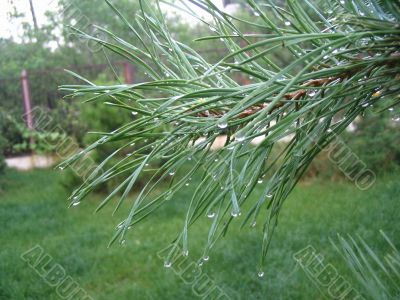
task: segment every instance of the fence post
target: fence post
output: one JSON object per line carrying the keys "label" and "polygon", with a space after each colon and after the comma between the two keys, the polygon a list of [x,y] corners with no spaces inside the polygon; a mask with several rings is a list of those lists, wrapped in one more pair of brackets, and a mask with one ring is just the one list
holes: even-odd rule
{"label": "fence post", "polygon": [[128,84],[132,84],[133,82],[133,69],[131,65],[127,62],[125,62],[123,63],[124,69],[124,75],[125,83]]}
{"label": "fence post", "polygon": [[[26,124],[29,130],[33,130],[34,129],[33,125],[33,121],[31,105],[31,98],[29,85],[28,74],[27,72],[24,68],[21,73],[21,80],[23,96],[24,105],[25,119]],[[30,142],[33,143],[33,139],[31,137]]]}

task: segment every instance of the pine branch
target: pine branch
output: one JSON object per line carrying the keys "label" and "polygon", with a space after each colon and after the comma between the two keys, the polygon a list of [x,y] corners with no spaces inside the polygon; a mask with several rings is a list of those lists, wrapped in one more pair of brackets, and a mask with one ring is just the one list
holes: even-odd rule
{"label": "pine branch", "polygon": [[[154,7],[147,0],[140,0],[142,11],[132,24],[109,2],[110,7],[141,42],[140,48],[104,29],[110,40],[101,39],[79,31],[78,36],[98,43],[108,50],[120,55],[141,67],[148,75],[148,81],[139,84],[107,86],[79,85],[66,85],[61,88],[71,93],[70,98],[91,95],[87,102],[102,101],[116,109],[133,113],[137,116],[128,124],[112,132],[105,134],[81,153],[67,160],[62,166],[71,165],[103,144],[125,140],[125,145],[115,151],[129,151],[129,156],[121,157],[117,164],[110,165],[107,158],[102,166],[106,169],[100,174],[96,171],[70,196],[73,203],[81,201],[98,186],[118,176],[126,177],[99,206],[99,211],[114,198],[119,198],[116,210],[129,200],[128,195],[143,171],[153,174],[131,204],[129,215],[121,222],[111,242],[126,240],[127,229],[146,218],[188,184],[193,175],[201,176],[201,181],[189,201],[181,232],[173,242],[173,249],[182,248],[186,254],[189,247],[188,231],[191,225],[206,213],[213,217],[204,251],[206,255],[228,228],[240,215],[245,203],[250,202],[242,221],[242,225],[260,223],[263,234],[259,269],[262,268],[284,202],[316,155],[338,134],[371,105],[384,109],[400,103],[397,95],[399,90],[400,8],[389,1],[369,1],[367,6],[362,0],[346,1],[288,1],[283,8],[270,0],[266,6],[252,0],[247,1],[248,8],[254,15],[248,21],[221,11],[209,0],[189,0],[214,18],[212,23],[199,19],[212,29],[213,35],[197,39],[200,43],[220,40],[229,52],[216,63],[209,63],[205,57],[187,45],[175,40],[157,3]],[[222,134],[228,135],[223,149],[213,149],[212,144]],[[170,181],[169,189],[154,198],[152,192],[165,181]],[[235,73],[252,78],[248,84],[242,85],[235,81]],[[250,195],[260,183],[263,191],[256,201]],[[282,151],[278,142],[284,137],[290,137],[290,141]],[[254,146],[250,141],[261,136],[264,141]],[[252,34],[241,33],[241,28],[250,26]],[[149,167],[160,160],[164,163],[154,169]],[[190,162],[190,170],[179,171]],[[138,149],[132,149],[132,144],[141,145]],[[177,254],[172,249],[170,258]]]}

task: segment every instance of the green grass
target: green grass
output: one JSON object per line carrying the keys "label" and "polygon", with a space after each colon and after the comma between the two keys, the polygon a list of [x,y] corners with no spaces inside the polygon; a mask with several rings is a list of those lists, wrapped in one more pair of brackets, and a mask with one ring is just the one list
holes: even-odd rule
{"label": "green grass", "polygon": [[[111,217],[112,206],[96,215],[90,214],[101,199],[100,195],[93,196],[79,206],[68,210],[66,200],[68,193],[63,187],[60,174],[50,170],[19,173],[9,170],[0,180],[0,299],[59,299],[54,288],[49,286],[19,256],[38,243],[49,254],[95,299],[196,299],[189,285],[185,285],[182,280],[169,269],[163,267],[163,261],[155,254],[170,242],[181,227],[186,204],[189,199],[195,180],[184,194],[177,196],[148,220],[131,229],[125,246],[116,245],[111,248],[106,247],[117,223],[126,215],[126,207],[117,216]],[[373,188],[363,192],[356,189],[351,183],[314,181],[298,186],[285,204],[268,256],[264,278],[258,278],[256,267],[259,258],[261,227],[240,229],[234,224],[226,237],[210,252],[210,259],[203,267],[203,272],[209,276],[233,299],[324,299],[319,291],[296,264],[291,255],[310,244],[326,256],[325,263],[332,263],[346,279],[353,282],[346,267],[330,244],[329,238],[335,238],[336,233],[360,234],[375,249],[384,253],[387,248],[377,230],[382,229],[399,245],[400,228],[398,214],[400,210],[398,175],[393,175],[377,181]],[[190,232],[190,250],[189,259],[198,260],[211,222],[206,216]]]}

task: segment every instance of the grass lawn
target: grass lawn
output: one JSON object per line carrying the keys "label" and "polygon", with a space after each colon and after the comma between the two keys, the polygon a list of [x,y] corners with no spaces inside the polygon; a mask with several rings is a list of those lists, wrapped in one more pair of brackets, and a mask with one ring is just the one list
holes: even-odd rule
{"label": "grass lawn", "polygon": [[[108,207],[98,215],[91,214],[103,196],[94,195],[79,206],[68,209],[66,200],[68,193],[62,186],[60,173],[50,170],[21,173],[9,170],[0,179],[0,299],[60,299],[55,288],[48,285],[19,255],[38,244],[94,299],[200,299],[192,292],[192,286],[187,284],[169,268],[164,268],[162,259],[157,256],[157,252],[167,246],[181,228],[186,204],[191,193],[190,189],[176,197],[149,219],[130,230],[125,246],[116,245],[107,249],[108,242],[115,230],[115,226],[127,212],[125,208],[115,216],[111,216],[113,207]],[[261,227],[240,229],[234,224],[228,234],[211,252],[209,261],[201,269],[233,299],[323,299],[322,294],[293,259],[293,254],[309,245],[325,256],[324,262],[333,264],[341,275],[354,284],[352,277],[342,261],[329,242],[329,238],[335,238],[337,233],[359,234],[375,249],[385,254],[387,247],[377,230],[382,229],[399,247],[400,226],[399,175],[394,175],[379,179],[369,191],[360,191],[349,182],[337,182],[315,181],[298,186],[287,201],[280,217],[280,222],[270,248],[264,278],[259,278],[256,271],[261,241]],[[200,256],[211,221],[205,216],[189,234],[190,250],[189,259],[196,261]]]}

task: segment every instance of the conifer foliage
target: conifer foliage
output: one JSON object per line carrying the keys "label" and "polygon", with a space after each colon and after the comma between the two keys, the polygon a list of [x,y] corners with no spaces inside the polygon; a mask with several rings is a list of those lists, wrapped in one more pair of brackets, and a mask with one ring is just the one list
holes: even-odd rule
{"label": "conifer foliage", "polygon": [[[211,221],[204,253],[208,253],[218,239],[224,235],[232,221],[262,230],[260,241],[260,269],[263,263],[284,202],[315,156],[351,123],[367,109],[382,111],[399,104],[400,38],[400,7],[396,0],[310,0],[266,1],[245,0],[251,18],[230,15],[216,7],[211,0],[194,0],[180,1],[180,7],[195,17],[197,10],[203,10],[212,16],[212,20],[198,18],[210,28],[209,36],[197,37],[198,43],[217,42],[227,50],[219,61],[211,63],[197,51],[176,39],[169,30],[158,1],[140,0],[141,12],[134,17],[126,16],[107,0],[111,11],[131,30],[132,36],[140,42],[131,45],[129,36],[117,36],[102,27],[104,39],[76,30],[76,35],[100,44],[106,50],[117,54],[144,70],[149,78],[146,82],[108,86],[99,86],[73,74],[84,81],[82,85],[66,85],[61,88],[69,93],[69,97],[85,97],[87,102],[101,101],[125,113],[133,113],[132,121],[112,132],[99,133],[99,139],[80,153],[63,163],[63,167],[73,164],[96,148],[115,141],[124,141],[125,145],[117,150],[100,165],[71,196],[71,205],[79,203],[98,186],[115,177],[123,175],[125,179],[99,204],[97,211],[111,203],[118,209],[123,205],[130,205],[130,212],[119,225],[112,241],[124,242],[129,229],[145,218],[150,218],[154,210],[174,199],[174,195],[182,189],[192,189],[192,194],[186,204],[186,214],[170,252],[171,260],[178,250],[187,253],[190,243],[190,226],[200,218],[209,217]],[[135,197],[127,197],[143,172],[152,175]],[[214,141],[222,135],[227,135],[225,145],[219,149],[212,147]],[[264,190],[259,197],[250,197],[256,186]],[[193,176],[200,177],[198,186],[189,185]],[[244,85],[235,80],[239,76],[249,79]],[[119,163],[109,164],[111,157],[120,157]],[[159,185],[169,182],[169,187],[160,192]],[[198,7],[195,12],[187,5],[188,1]],[[284,64],[278,58],[280,54],[288,58]],[[282,147],[279,141],[286,137],[289,141]],[[262,141],[256,145],[250,142],[258,137]]]}

